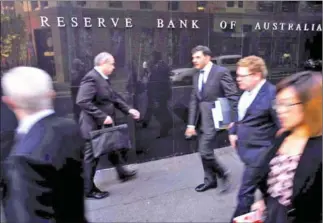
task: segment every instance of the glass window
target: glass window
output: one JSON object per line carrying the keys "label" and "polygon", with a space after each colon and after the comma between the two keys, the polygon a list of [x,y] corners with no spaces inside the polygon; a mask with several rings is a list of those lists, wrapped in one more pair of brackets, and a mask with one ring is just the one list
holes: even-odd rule
{"label": "glass window", "polygon": [[234,7],[234,1],[227,1],[227,7]]}
{"label": "glass window", "polygon": [[39,8],[39,6],[38,1],[31,1],[31,6],[32,10],[37,10],[35,9]]}
{"label": "glass window", "polygon": [[109,1],[109,7],[114,8],[122,8],[123,6],[122,1]]}
{"label": "glass window", "polygon": [[207,5],[207,1],[197,1],[197,11],[205,11],[206,5]]}
{"label": "glass window", "polygon": [[285,1],[287,2],[282,2],[282,11],[285,12],[297,12],[298,10],[298,2],[294,1]]}
{"label": "glass window", "polygon": [[40,1],[41,8],[49,7],[48,6],[48,1]]}
{"label": "glass window", "polygon": [[168,10],[173,11],[179,10],[179,1],[169,1],[168,4]]}
{"label": "glass window", "polygon": [[261,1],[259,2],[258,3],[258,10],[262,12],[273,12],[274,7],[274,3],[273,2],[269,2]]}
{"label": "glass window", "polygon": [[140,1],[140,9],[152,9],[153,8],[152,3],[153,2],[147,1]]}
{"label": "glass window", "polygon": [[86,5],[86,1],[77,1],[77,5],[82,6],[80,7],[84,7]]}
{"label": "glass window", "polygon": [[3,1],[2,3],[2,7],[5,9],[9,8],[13,8],[14,6],[14,1]]}
{"label": "glass window", "polygon": [[238,1],[238,6],[239,8],[243,8],[244,4],[243,5],[243,1]]}

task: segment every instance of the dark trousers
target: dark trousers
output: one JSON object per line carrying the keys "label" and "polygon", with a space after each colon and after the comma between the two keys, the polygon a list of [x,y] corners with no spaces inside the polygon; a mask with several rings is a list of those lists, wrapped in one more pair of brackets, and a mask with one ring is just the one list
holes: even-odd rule
{"label": "dark trousers", "polygon": [[259,168],[249,167],[251,166],[246,166],[243,174],[242,181],[238,195],[238,204],[234,213],[233,218],[247,213],[250,212],[251,207],[254,202],[255,197],[255,193],[257,188],[255,181],[254,175],[258,169]]}
{"label": "dark trousers", "polygon": [[213,144],[215,136],[216,133],[210,134],[208,134],[202,133],[201,137],[199,140],[199,151],[201,158],[204,171],[204,183],[207,184],[213,183],[217,184],[217,177],[222,178],[226,177],[225,176],[226,171],[222,165],[218,162],[215,156],[213,149]]}
{"label": "dark trousers", "polygon": [[[88,140],[85,145],[84,158],[84,176],[85,186],[84,184],[85,193],[88,193],[94,190],[96,187],[94,183],[94,177],[99,159],[94,157],[91,143]],[[115,167],[118,174],[121,179],[126,172],[126,170],[122,167],[123,163],[121,158],[119,152],[115,151],[117,152],[111,152],[108,154],[108,158],[112,165]]]}

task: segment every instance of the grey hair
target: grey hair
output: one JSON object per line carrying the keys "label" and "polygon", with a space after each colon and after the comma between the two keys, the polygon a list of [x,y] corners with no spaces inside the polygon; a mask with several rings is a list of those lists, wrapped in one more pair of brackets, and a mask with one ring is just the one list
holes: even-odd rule
{"label": "grey hair", "polygon": [[18,107],[28,113],[33,113],[41,110],[53,108],[53,103],[52,98],[48,95],[55,90],[53,90],[53,83],[51,78],[49,74],[43,70],[33,67],[28,67],[22,66],[11,69],[5,73],[1,81],[1,84],[3,89],[4,95],[9,97],[15,102]]}
{"label": "grey hair", "polygon": [[99,66],[108,61],[113,57],[110,53],[106,52],[103,52],[99,53],[96,57],[95,55],[94,62],[94,66]]}

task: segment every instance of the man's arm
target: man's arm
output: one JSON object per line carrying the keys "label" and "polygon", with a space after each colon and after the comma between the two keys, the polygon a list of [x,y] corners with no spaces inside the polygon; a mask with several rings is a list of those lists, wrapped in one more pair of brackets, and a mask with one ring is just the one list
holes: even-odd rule
{"label": "man's arm", "polygon": [[198,99],[196,93],[197,92],[196,89],[197,84],[195,83],[193,83],[193,87],[190,99],[189,108],[188,126],[188,127],[192,127],[195,128],[197,115]]}
{"label": "man's arm", "polygon": [[11,157],[7,164],[7,173],[8,185],[5,197],[6,201],[4,206],[6,217],[9,222],[19,222],[23,223],[36,222],[40,222],[44,221],[46,216],[54,216],[54,213],[51,207],[52,199],[51,201],[53,191],[52,190],[53,185],[57,173],[55,168],[51,165],[47,165],[39,163],[36,161],[23,156],[14,156],[16,157]]}
{"label": "man's arm", "polygon": [[81,84],[80,88],[79,89],[76,101],[76,103],[82,110],[95,118],[99,120],[103,123],[107,117],[108,115],[106,114],[96,106],[94,105],[93,100],[95,96],[97,91],[96,86],[94,81],[91,77],[87,77]]}
{"label": "man's arm", "polygon": [[122,96],[118,93],[114,91],[113,104],[114,102],[115,107],[122,111],[123,113],[128,114],[129,114],[129,110],[133,108],[132,107],[128,105],[128,104]]}
{"label": "man's arm", "polygon": [[231,120],[235,123],[238,119],[238,110],[237,112],[238,107],[239,93],[236,85],[229,71],[229,70],[226,69],[223,73],[221,80],[220,80],[222,88],[224,91],[225,97],[229,100],[231,107],[232,111],[231,115],[232,114]]}

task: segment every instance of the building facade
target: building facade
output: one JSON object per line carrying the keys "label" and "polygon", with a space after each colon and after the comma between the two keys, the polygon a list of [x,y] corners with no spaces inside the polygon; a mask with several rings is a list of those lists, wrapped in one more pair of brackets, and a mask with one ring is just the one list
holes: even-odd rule
{"label": "building facade", "polygon": [[[39,67],[47,71],[53,78],[58,95],[56,102],[57,111],[60,115],[73,118],[79,109],[74,104],[75,96],[82,76],[93,67],[93,57],[104,50],[110,52],[115,56],[117,68],[112,78],[114,87],[133,105],[138,107],[139,94],[136,89],[145,70],[143,64],[150,61],[153,52],[159,52],[163,61],[167,63],[172,73],[167,75],[175,75],[178,69],[191,67],[191,49],[197,45],[208,45],[217,59],[213,61],[230,68],[234,76],[235,64],[239,58],[249,55],[259,55],[265,59],[269,70],[269,80],[275,83],[285,76],[304,69],[304,62],[309,59],[322,60],[322,2],[298,1],[176,1],[1,1],[1,65],[2,72],[17,65],[27,65]],[[191,75],[176,81],[170,77],[172,95],[168,102],[173,119],[173,127],[166,138],[155,138],[161,125],[153,115],[150,126],[144,128],[138,123],[131,122],[121,114],[118,115],[120,122],[128,122],[131,127],[134,146],[132,161],[139,162],[196,151],[196,141],[186,141],[183,136],[186,124],[187,108],[191,87]],[[220,133],[218,147],[228,144],[225,131]],[[107,165],[103,157],[102,168]]]}

